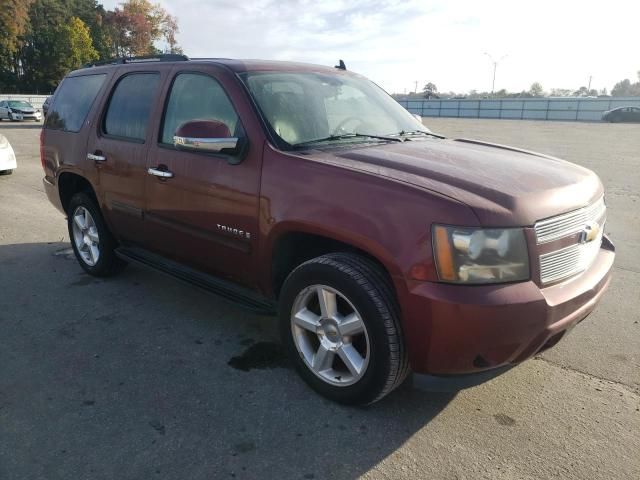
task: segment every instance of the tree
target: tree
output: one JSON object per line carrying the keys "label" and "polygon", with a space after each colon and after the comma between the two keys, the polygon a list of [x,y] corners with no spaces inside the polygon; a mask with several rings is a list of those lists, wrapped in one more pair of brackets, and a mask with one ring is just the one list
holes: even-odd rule
{"label": "tree", "polygon": [[14,90],[17,83],[17,79],[20,73],[20,64],[18,58],[18,54],[23,44],[22,38],[29,27],[29,9],[33,0],[3,0],[3,5],[0,9],[0,91],[7,91]]}
{"label": "tree", "polygon": [[2,59],[6,59],[5,55],[11,56],[15,54],[21,45],[21,38],[24,34],[27,28],[29,21],[29,8],[33,0],[3,0],[3,5],[0,11],[0,54]]}
{"label": "tree", "polygon": [[175,37],[178,31],[177,19],[169,14],[159,5],[153,4],[148,0],[126,0],[121,6],[108,13],[105,19],[107,29],[111,42],[111,49],[115,56],[139,56],[157,53],[158,49],[154,46],[156,41],[165,40],[172,52],[180,51]]}
{"label": "tree", "polygon": [[61,47],[64,41],[61,27],[66,23],[69,17],[69,5],[59,0],[36,0],[32,3],[29,13],[29,27],[23,38],[23,47],[21,48],[19,61],[22,69],[19,80],[20,85],[24,91],[45,92],[51,92],[68,71],[64,66],[63,52]]}
{"label": "tree", "polygon": [[77,69],[82,65],[98,59],[98,53],[93,44],[89,29],[82,20],[77,17],[72,17],[69,22],[61,27],[60,38],[61,36],[61,53],[63,54],[64,64],[67,70]]}
{"label": "tree", "polygon": [[632,96],[634,89],[634,84],[631,83],[629,79],[625,79],[617,83],[616,83],[611,92],[611,96]]}
{"label": "tree", "polygon": [[572,95],[572,91],[571,89],[557,88],[553,88],[552,90],[551,88],[550,96],[557,97],[567,97]]}
{"label": "tree", "polygon": [[528,93],[532,96],[536,97],[539,96],[544,96],[544,91],[542,85],[538,82],[534,82],[531,86]]}
{"label": "tree", "polygon": [[183,52],[181,47],[179,47],[176,39],[176,35],[179,31],[179,29],[176,17],[166,13],[164,24],[163,25],[162,34],[165,39],[167,43],[168,49],[168,53],[178,54],[182,54]]}
{"label": "tree", "polygon": [[178,30],[177,19],[149,0],[126,0],[111,12],[107,10],[95,0],[1,0],[0,13],[0,91],[11,92],[51,92],[69,70],[99,58],[160,53],[155,43],[160,42],[163,49],[173,53],[181,52],[176,37]]}
{"label": "tree", "polygon": [[437,87],[434,83],[430,82],[427,82],[423,88],[423,92],[426,93],[437,93],[438,91]]}

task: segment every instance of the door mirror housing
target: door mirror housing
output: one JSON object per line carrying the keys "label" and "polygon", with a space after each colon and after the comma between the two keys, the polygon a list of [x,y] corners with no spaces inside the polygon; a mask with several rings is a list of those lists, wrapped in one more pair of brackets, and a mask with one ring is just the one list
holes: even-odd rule
{"label": "door mirror housing", "polygon": [[181,149],[211,153],[223,153],[232,154],[237,153],[240,139],[236,137],[232,137],[228,126],[223,122],[216,120],[195,120],[186,122],[178,127],[173,138],[174,146]]}

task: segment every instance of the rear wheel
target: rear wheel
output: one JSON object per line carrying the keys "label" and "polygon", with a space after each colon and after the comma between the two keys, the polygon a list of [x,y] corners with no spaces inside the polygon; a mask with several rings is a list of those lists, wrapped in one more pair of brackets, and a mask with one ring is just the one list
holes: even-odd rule
{"label": "rear wheel", "polygon": [[369,259],[351,253],[334,253],[313,259],[297,267],[285,281],[281,292],[279,309],[281,333],[286,349],[298,372],[307,383],[321,395],[341,403],[366,405],[381,399],[402,383],[408,372],[408,362],[401,334],[398,309],[392,287],[384,271]]}
{"label": "rear wheel", "polygon": [[119,273],[127,264],[115,255],[115,250],[117,243],[109,231],[98,207],[94,200],[87,194],[81,192],[74,195],[71,199],[68,210],[68,228],[72,246],[76,257],[82,268],[89,274],[101,277],[108,276]]}
{"label": "rear wheel", "polygon": [[0,175],[9,175],[13,173],[13,170],[11,169],[7,169],[9,170],[0,170]]}

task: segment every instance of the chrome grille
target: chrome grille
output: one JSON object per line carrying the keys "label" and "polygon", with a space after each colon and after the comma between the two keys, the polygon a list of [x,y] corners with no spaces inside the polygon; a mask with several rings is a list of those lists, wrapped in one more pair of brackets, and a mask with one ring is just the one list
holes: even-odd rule
{"label": "chrome grille", "polygon": [[606,208],[603,197],[591,205],[565,214],[538,221],[534,226],[536,235],[537,243],[541,244],[580,232],[589,221],[597,221],[600,225],[604,224],[604,217],[606,212]]}
{"label": "chrome grille", "polygon": [[596,238],[590,242],[582,243],[577,243],[561,249],[540,255],[540,272],[541,282],[545,284],[561,280],[577,274],[587,269],[591,264],[597,255],[602,242],[602,238],[606,216],[606,208],[602,198],[590,206],[578,210],[537,222],[534,227],[538,244],[544,243],[581,232],[589,222],[596,222],[600,227]]}

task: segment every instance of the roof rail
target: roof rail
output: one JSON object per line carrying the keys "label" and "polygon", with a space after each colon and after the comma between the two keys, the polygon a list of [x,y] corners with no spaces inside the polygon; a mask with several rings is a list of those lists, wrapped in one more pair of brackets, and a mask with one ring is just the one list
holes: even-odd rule
{"label": "roof rail", "polygon": [[99,66],[133,63],[158,62],[190,61],[190,59],[186,55],[178,54],[158,54],[154,55],[131,57],[120,57],[86,64],[81,68],[87,68]]}

